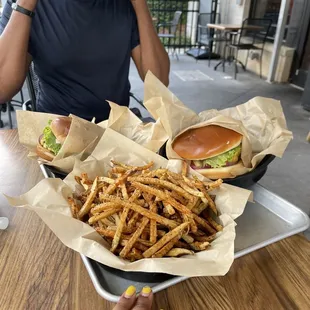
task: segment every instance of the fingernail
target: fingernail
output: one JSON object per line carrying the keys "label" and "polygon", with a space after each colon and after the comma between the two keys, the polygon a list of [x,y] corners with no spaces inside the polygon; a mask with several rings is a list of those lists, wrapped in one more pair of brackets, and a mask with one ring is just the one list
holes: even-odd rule
{"label": "fingernail", "polygon": [[150,294],[152,290],[151,289],[149,286],[145,286],[145,288],[144,286],[141,292],[141,295],[145,297],[148,297]]}
{"label": "fingernail", "polygon": [[128,287],[126,291],[124,296],[127,298],[131,298],[136,292],[136,290],[135,286],[132,285]]}

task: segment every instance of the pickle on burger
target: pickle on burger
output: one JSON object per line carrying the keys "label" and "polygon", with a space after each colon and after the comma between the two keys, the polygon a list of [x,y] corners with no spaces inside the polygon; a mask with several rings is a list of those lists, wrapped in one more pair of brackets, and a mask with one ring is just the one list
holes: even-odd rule
{"label": "pickle on burger", "polygon": [[44,128],[43,133],[39,138],[36,150],[37,155],[45,160],[52,161],[59,152],[61,148],[65,141],[70,129],[72,119],[69,117],[60,117],[49,121],[47,126]]}
{"label": "pickle on burger", "polygon": [[235,131],[216,125],[211,125],[200,128],[190,129],[181,134],[173,141],[172,146],[173,150],[182,158],[191,161],[190,166],[201,174],[211,179],[224,178],[228,178],[232,176],[231,171],[238,166],[242,167],[243,165],[240,158],[241,156],[241,144],[243,136]]}

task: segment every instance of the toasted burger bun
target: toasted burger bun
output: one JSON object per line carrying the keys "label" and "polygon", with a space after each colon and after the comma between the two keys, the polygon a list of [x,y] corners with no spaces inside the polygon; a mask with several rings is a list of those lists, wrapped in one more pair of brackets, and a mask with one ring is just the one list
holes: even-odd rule
{"label": "toasted burger bun", "polygon": [[242,163],[242,161],[240,161],[235,165],[225,167],[217,168],[195,169],[197,172],[210,179],[222,179],[231,178],[235,177],[235,175],[231,173],[234,169],[239,168],[244,168],[244,166]]}
{"label": "toasted burger bun", "polygon": [[55,155],[51,152],[42,146],[41,142],[43,137],[43,135],[42,134],[39,138],[38,143],[36,147],[36,152],[39,157],[48,161],[52,161],[55,157]]}
{"label": "toasted burger bun", "polygon": [[70,117],[61,117],[54,119],[51,123],[50,127],[56,138],[59,143],[63,144],[69,132],[72,120]]}
{"label": "toasted burger bun", "polygon": [[193,129],[189,129],[180,135],[173,141],[172,146],[173,150],[181,157],[188,160],[201,160],[210,158],[219,155],[232,149],[238,146],[242,141],[242,135],[233,130],[227,129],[227,128],[215,125],[211,125],[207,126]]}
{"label": "toasted burger bun", "polygon": [[[63,144],[69,132],[72,120],[70,117],[59,117],[52,121],[50,127],[57,140],[60,144]],[[42,141],[43,136],[42,134],[39,138],[36,150],[37,155],[43,159],[50,161],[52,161],[55,157],[55,156],[52,152],[45,148],[44,147]]]}

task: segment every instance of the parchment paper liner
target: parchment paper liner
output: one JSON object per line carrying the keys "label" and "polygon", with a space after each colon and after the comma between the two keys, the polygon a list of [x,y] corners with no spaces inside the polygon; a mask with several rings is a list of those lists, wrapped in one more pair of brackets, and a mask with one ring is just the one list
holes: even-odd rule
{"label": "parchment paper liner", "polygon": [[214,191],[217,206],[220,213],[220,220],[224,227],[223,231],[218,233],[217,239],[212,244],[211,249],[194,255],[177,258],[145,259],[132,263],[117,257],[107,249],[105,241],[88,225],[72,218],[66,199],[75,188],[74,175],[86,172],[92,177],[106,174],[107,169],[110,169],[110,159],[126,162],[131,165],[141,165],[154,160],[155,168],[166,167],[178,173],[181,168],[181,160],[167,160],[112,130],[107,128],[102,139],[107,147],[100,152],[96,153],[94,158],[92,157],[83,162],[77,160],[73,171],[63,182],[59,179],[44,179],[26,194],[15,198],[7,197],[10,204],[35,211],[63,243],[70,248],[108,266],[121,270],[165,273],[184,276],[209,276],[226,275],[234,259],[235,219],[243,213],[246,204],[251,195],[250,191],[224,184],[219,189]]}
{"label": "parchment paper liner", "polygon": [[180,158],[171,148],[171,144],[176,137],[185,130],[194,127],[200,127],[212,124],[217,124],[238,131],[244,135],[242,150],[242,159],[245,167],[233,170],[231,177],[241,175],[254,169],[268,153],[281,158],[293,135],[287,128],[285,117],[280,102],[273,99],[261,97],[256,97],[243,104],[230,108],[222,110],[207,110],[197,114],[185,105],[150,72],[146,76],[145,83],[145,89],[144,104],[152,116],[156,119],[160,119],[169,137],[166,150],[168,158]]}

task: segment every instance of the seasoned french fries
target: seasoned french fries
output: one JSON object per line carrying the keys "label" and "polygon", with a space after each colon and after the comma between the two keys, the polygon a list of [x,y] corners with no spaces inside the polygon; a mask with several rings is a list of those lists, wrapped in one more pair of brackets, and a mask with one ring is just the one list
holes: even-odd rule
{"label": "seasoned french fries", "polygon": [[221,186],[222,180],[207,183],[188,176],[188,168],[186,162],[182,163],[182,172],[178,174],[162,168],[151,171],[152,163],[137,167],[111,160],[113,166],[106,176],[98,176],[92,181],[85,172],[75,178],[77,184],[84,189],[83,193],[73,193],[72,197],[68,197],[68,203],[73,217],[88,223],[105,239],[110,247],[110,251],[124,259],[131,261],[150,258],[177,257],[185,255],[192,255],[196,252],[205,251],[210,247],[218,232],[224,228],[216,220],[217,213],[215,196],[210,194],[212,190]]}
{"label": "seasoned french fries", "polygon": [[194,252],[187,249],[181,248],[174,248],[168,252],[167,255],[169,257],[177,257],[185,255],[193,255],[194,253]]}

